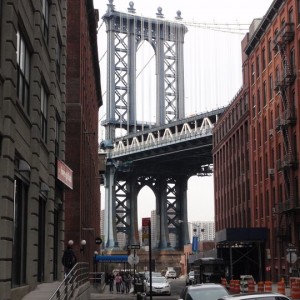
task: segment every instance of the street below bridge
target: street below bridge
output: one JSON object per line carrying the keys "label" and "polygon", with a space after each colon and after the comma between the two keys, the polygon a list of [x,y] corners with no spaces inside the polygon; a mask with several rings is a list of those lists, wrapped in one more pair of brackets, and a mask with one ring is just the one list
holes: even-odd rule
{"label": "street below bridge", "polygon": [[[185,286],[185,277],[183,276],[176,279],[169,279],[168,281],[170,282],[171,288],[171,294],[170,296],[162,295],[152,295],[152,298],[156,300],[175,300],[179,299],[180,294],[182,290]],[[116,293],[116,291],[115,290],[112,294],[109,290],[109,286],[106,286],[103,292],[104,293],[92,293],[91,295],[91,299],[93,300],[100,299],[104,300],[115,299],[138,299],[137,295],[131,294],[124,294]],[[147,294],[146,299],[149,300],[150,298],[151,297]]]}

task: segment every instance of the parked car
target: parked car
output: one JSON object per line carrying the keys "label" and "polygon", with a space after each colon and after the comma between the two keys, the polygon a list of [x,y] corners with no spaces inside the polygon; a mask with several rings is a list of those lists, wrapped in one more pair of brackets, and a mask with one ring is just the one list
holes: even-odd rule
{"label": "parked car", "polygon": [[189,272],[186,277],[186,285],[190,285],[194,283],[194,272],[193,270]]}
{"label": "parked car", "polygon": [[[171,295],[171,288],[169,283],[165,277],[161,276],[159,277],[152,277],[152,294],[160,294]],[[150,278],[148,278],[146,282],[146,294],[150,294]]]}
{"label": "parked car", "polygon": [[278,293],[270,292],[264,292],[260,293],[256,293],[238,294],[234,295],[224,296],[218,299],[219,300],[260,300],[258,299],[265,300],[289,300],[291,299],[286,296]]}
{"label": "parked car", "polygon": [[254,284],[256,284],[252,275],[241,275],[240,278],[240,291],[243,292],[248,292],[248,282],[249,280],[253,280]]}
{"label": "parked car", "polygon": [[[162,276],[161,272],[152,272],[152,277],[161,277]],[[144,276],[146,279],[150,277],[150,272],[148,271],[147,270],[144,274]]]}
{"label": "parked car", "polygon": [[176,279],[177,277],[176,271],[174,270],[170,270],[172,269],[168,270],[167,269],[165,276],[165,278],[170,279],[168,278],[172,278]]}
{"label": "parked car", "polygon": [[215,300],[219,299],[224,296],[229,294],[228,290],[223,286],[221,284],[211,283],[202,283],[204,284],[199,284],[187,286],[183,289],[180,295],[180,299],[178,300]]}

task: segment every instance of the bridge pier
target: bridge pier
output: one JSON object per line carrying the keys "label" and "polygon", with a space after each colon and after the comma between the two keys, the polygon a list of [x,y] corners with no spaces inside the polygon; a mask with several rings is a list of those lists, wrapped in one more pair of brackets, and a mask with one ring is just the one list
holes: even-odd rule
{"label": "bridge pier", "polygon": [[106,221],[104,224],[105,246],[105,248],[111,249],[117,247],[118,247],[117,237],[116,232],[115,222],[112,221],[115,220],[116,209],[115,206],[114,195],[113,191],[115,186],[114,180],[114,176],[116,168],[113,164],[107,164],[106,168],[105,179],[105,216],[104,216]]}
{"label": "bridge pier", "polygon": [[[178,234],[179,238],[178,243],[178,247],[179,249],[183,249],[186,244],[190,243],[189,233],[188,228],[188,222],[187,197],[188,177],[186,176],[180,176],[178,180],[178,188],[179,192],[178,201],[180,206],[179,215],[179,219],[176,221],[179,223]],[[180,220],[183,222],[178,222]]]}
{"label": "bridge pier", "polygon": [[[104,230],[105,234],[105,248],[109,249],[124,250],[128,244],[140,244],[138,228],[138,207],[137,203],[139,191],[147,184],[153,191],[156,198],[156,226],[154,234],[158,243],[152,246],[159,250],[168,250],[183,249],[184,245],[190,242],[189,239],[187,217],[187,182],[188,178],[184,176],[173,177],[169,176],[147,177],[136,174],[126,175],[118,170],[112,163],[106,170],[105,188],[106,193]],[[121,246],[118,241],[118,235],[123,234]]]}
{"label": "bridge pier", "polygon": [[168,226],[167,204],[167,197],[166,193],[167,189],[167,185],[166,181],[161,178],[159,180],[160,183],[158,189],[158,194],[156,198],[156,207],[158,211],[157,217],[158,215],[159,217],[159,236],[158,249],[170,249],[169,233]]}
{"label": "bridge pier", "polygon": [[137,187],[137,183],[136,178],[131,177],[130,180],[128,189],[130,190],[130,201],[129,199],[130,206],[129,208],[130,212],[129,216],[130,222],[130,233],[128,238],[129,244],[139,244],[138,222],[138,217],[137,200],[138,192]]}

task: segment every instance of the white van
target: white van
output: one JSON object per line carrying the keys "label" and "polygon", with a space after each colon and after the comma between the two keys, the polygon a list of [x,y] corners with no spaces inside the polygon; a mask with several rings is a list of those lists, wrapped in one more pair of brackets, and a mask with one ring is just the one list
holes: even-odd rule
{"label": "white van", "polygon": [[187,274],[186,279],[186,285],[192,285],[194,282],[194,271],[192,270]]}
{"label": "white van", "polygon": [[174,269],[170,269],[168,268],[167,272],[166,270],[165,278],[169,279],[170,278],[176,279],[177,277],[176,271]]}

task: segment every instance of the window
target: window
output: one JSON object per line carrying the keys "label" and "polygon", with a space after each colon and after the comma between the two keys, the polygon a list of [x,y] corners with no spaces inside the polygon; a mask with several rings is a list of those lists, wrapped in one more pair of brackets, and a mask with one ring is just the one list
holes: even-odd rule
{"label": "window", "polygon": [[293,47],[290,51],[290,66],[291,74],[294,74],[295,70],[295,50]]}
{"label": "window", "polygon": [[252,103],[253,101],[252,106],[252,118],[254,118],[256,114],[256,106],[255,99],[255,95],[253,95],[252,98]]}
{"label": "window", "polygon": [[281,160],[281,146],[280,142],[277,146],[277,153],[276,153],[278,161],[279,160]]}
{"label": "window", "polygon": [[58,114],[56,114],[55,125],[55,156],[58,157],[59,157],[59,148],[60,132],[60,122],[61,124],[60,118]]}
{"label": "window", "polygon": [[257,92],[257,112],[258,114],[261,110],[261,100],[260,97],[261,99],[260,93],[260,89],[258,89]]}
{"label": "window", "polygon": [[279,84],[280,82],[280,75],[279,68],[277,65],[275,72],[276,76],[275,74],[276,78],[275,81],[276,79],[276,84]]}
{"label": "window", "polygon": [[263,106],[266,106],[267,102],[267,90],[266,81],[264,81],[263,84]]}
{"label": "window", "polygon": [[263,124],[263,134],[264,142],[266,142],[268,137],[267,125],[267,121],[266,117],[264,117]]}
{"label": "window", "polygon": [[264,202],[263,195],[264,194],[260,193],[259,206],[259,217],[262,218],[263,218],[264,213],[263,210],[263,206]]}
{"label": "window", "polygon": [[268,173],[269,168],[268,167],[268,157],[267,153],[265,153],[264,160],[264,170],[265,178],[268,178],[269,174]]}
{"label": "window", "polygon": [[270,101],[273,97],[273,83],[272,74],[270,74],[269,77],[269,99]]}
{"label": "window", "polygon": [[271,62],[272,58],[272,42],[270,38],[268,41],[268,62]]}
{"label": "window", "polygon": [[264,47],[262,50],[262,69],[265,70],[266,66],[266,58],[265,55],[266,57],[265,49]]}
{"label": "window", "polygon": [[273,146],[271,149],[270,162],[272,168],[274,168],[275,162],[274,164],[275,160],[275,155]]}
{"label": "window", "polygon": [[[276,29],[274,33],[275,37],[276,39],[278,34],[278,29]],[[278,45],[276,45],[275,49],[274,47],[275,53],[278,53],[279,49],[278,50]]]}
{"label": "window", "polygon": [[47,0],[42,0],[42,31],[45,41],[48,42],[49,30],[49,1]]}
{"label": "window", "polygon": [[274,119],[274,114],[272,110],[270,113],[270,125],[269,123],[270,129],[273,129],[274,125],[273,127]]}
{"label": "window", "polygon": [[24,39],[20,33],[21,32],[17,32],[17,94],[19,102],[20,102],[27,113],[28,115],[29,113],[29,97],[30,77],[30,56],[29,51]]}
{"label": "window", "polygon": [[41,85],[41,136],[44,141],[47,142],[47,119],[48,109],[47,111],[48,103],[48,97],[46,93],[45,89],[43,85]]}
{"label": "window", "polygon": [[299,190],[298,181],[298,177],[295,177],[294,181],[295,191],[295,199],[299,199]]}
{"label": "window", "polygon": [[262,143],[261,132],[260,127],[261,129],[261,122],[259,122],[258,125],[257,134],[258,146],[261,147]]}
{"label": "window", "polygon": [[255,127],[252,128],[252,132],[253,140],[252,138],[253,142],[253,149],[256,150],[256,134]]}
{"label": "window", "polygon": [[291,8],[288,13],[288,22],[290,23],[294,23],[293,10],[292,8]]}
{"label": "window", "polygon": [[296,109],[295,106],[296,100],[296,96],[294,88],[291,93],[291,95],[292,105],[291,105],[294,111]]}
{"label": "window", "polygon": [[275,117],[276,119],[279,117],[280,107],[279,109],[279,104],[277,104],[275,110]]}
{"label": "window", "polygon": [[59,33],[57,33],[57,37],[56,50],[56,70],[58,81],[60,81],[60,72],[61,62],[62,48],[62,44],[61,39]]}
{"label": "window", "polygon": [[259,55],[257,55],[256,60],[256,77],[258,78],[260,74],[260,59]]}
{"label": "window", "polygon": [[13,224],[14,222],[13,231],[13,249],[12,258],[13,256],[12,265],[12,287],[20,286],[26,283],[26,265],[27,251],[26,253],[27,245],[27,212],[28,186],[20,179],[16,178],[15,181],[14,207],[14,213]]}
{"label": "window", "polygon": [[254,68],[254,63],[252,63],[251,66],[251,84],[255,83],[254,82],[255,73]]}

